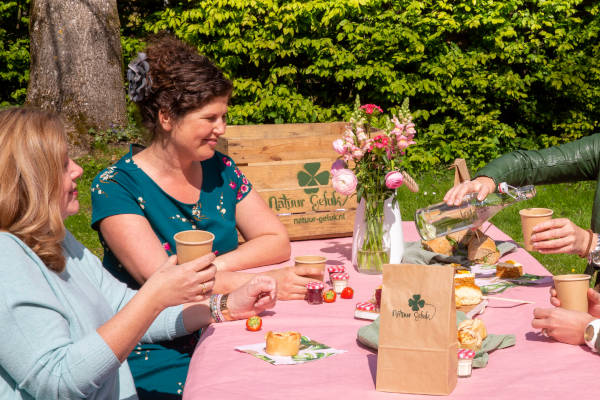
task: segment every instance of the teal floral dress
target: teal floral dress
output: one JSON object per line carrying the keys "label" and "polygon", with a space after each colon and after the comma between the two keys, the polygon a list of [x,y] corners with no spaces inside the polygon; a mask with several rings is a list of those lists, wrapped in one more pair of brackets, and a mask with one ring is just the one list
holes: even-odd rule
{"label": "teal floral dress", "polygon": [[[103,264],[106,269],[130,287],[138,290],[140,286],[121,264],[105,242],[99,230],[99,223],[103,218],[120,214],[136,214],[146,218],[169,256],[175,253],[174,234],[183,230],[196,229],[210,231],[215,235],[213,250],[221,254],[234,250],[238,245],[235,216],[236,206],[250,191],[252,186],[230,158],[218,152],[211,158],[202,162],[203,181],[199,200],[194,204],[183,203],[175,199],[161,189],[133,160],[133,148],[114,165],[105,169],[96,176],[91,186],[92,206],[92,227],[97,230],[104,250]],[[152,344],[138,344],[128,359],[140,399],[169,399],[182,393],[191,355],[197,340],[197,333],[171,341]]]}

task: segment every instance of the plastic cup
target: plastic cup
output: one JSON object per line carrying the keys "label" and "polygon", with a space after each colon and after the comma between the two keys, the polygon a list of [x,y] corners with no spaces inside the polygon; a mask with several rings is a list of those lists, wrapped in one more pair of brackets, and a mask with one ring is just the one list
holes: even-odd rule
{"label": "plastic cup", "polygon": [[179,265],[185,263],[200,257],[209,253],[212,251],[212,246],[215,236],[211,232],[199,230],[188,230],[179,232],[174,235],[174,239],[176,243],[176,250]]}
{"label": "plastic cup", "polygon": [[587,293],[591,276],[586,274],[566,274],[564,275],[558,275],[553,277],[554,281],[554,285],[557,292],[557,296],[561,304],[561,308],[578,311],[588,312],[588,300]]}
{"label": "plastic cup", "polygon": [[528,251],[532,251],[533,249],[531,241],[531,237],[533,228],[540,223],[551,219],[553,214],[553,210],[546,208],[527,208],[519,211],[521,218],[523,236],[524,244],[524,248]]}
{"label": "plastic cup", "polygon": [[317,267],[320,269],[320,273],[316,274],[300,274],[300,275],[316,280],[323,281],[324,277],[326,258],[322,256],[314,255],[306,255],[294,257],[295,267],[305,266],[312,267]]}

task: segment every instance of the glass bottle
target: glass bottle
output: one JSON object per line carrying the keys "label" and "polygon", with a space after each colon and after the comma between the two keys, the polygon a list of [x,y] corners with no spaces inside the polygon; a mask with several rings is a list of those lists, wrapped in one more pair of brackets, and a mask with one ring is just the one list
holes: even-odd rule
{"label": "glass bottle", "polygon": [[459,206],[450,206],[443,202],[419,209],[415,212],[415,218],[417,229],[423,240],[431,240],[458,231],[469,228],[477,228],[505,207],[520,201],[529,199],[535,196],[536,192],[533,185],[514,187],[503,182],[498,185],[498,192],[491,193],[482,201],[477,201],[477,193],[467,194]]}

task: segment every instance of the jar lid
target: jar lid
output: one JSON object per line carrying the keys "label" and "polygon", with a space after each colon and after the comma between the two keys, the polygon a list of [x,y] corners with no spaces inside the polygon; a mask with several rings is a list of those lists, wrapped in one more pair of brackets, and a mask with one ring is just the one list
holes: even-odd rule
{"label": "jar lid", "polygon": [[330,276],[331,280],[348,280],[349,278],[349,274],[344,272],[340,272],[336,273],[332,273]]}
{"label": "jar lid", "polygon": [[306,284],[306,288],[310,290],[311,289],[323,289],[324,287],[324,286],[323,282],[316,281],[312,281]]}
{"label": "jar lid", "polygon": [[333,265],[328,267],[327,269],[329,273],[332,273],[345,272],[345,267],[341,265],[336,265],[338,266]]}
{"label": "jar lid", "polygon": [[458,349],[458,358],[461,359],[473,359],[475,355],[475,353],[473,350],[469,349]]}
{"label": "jar lid", "polygon": [[360,302],[356,304],[356,308],[357,310],[368,311],[375,311],[375,306],[373,303],[369,302]]}

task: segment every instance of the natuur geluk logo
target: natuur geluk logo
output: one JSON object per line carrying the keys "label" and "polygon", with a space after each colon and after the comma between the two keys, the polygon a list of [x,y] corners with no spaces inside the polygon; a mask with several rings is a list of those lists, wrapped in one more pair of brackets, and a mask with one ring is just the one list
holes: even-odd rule
{"label": "natuur geluk logo", "polygon": [[[303,187],[310,186],[327,185],[329,181],[329,177],[330,175],[329,171],[318,172],[321,166],[322,165],[318,162],[304,164],[304,170],[299,171],[297,175],[298,181],[299,186]],[[308,188],[303,190],[308,194],[317,193],[319,190],[319,188]]]}
{"label": "natuur geluk logo", "polygon": [[425,302],[421,297],[419,294],[415,294],[410,300],[409,298],[408,304],[411,308],[413,311],[417,311],[425,306]]}
{"label": "natuur geluk logo", "polygon": [[436,306],[432,304],[428,303],[422,298],[420,294],[415,294],[410,298],[408,300],[408,306],[411,310],[396,309],[392,309],[392,316],[395,318],[409,319],[413,319],[416,321],[428,320],[432,320],[435,316],[436,312]]}

